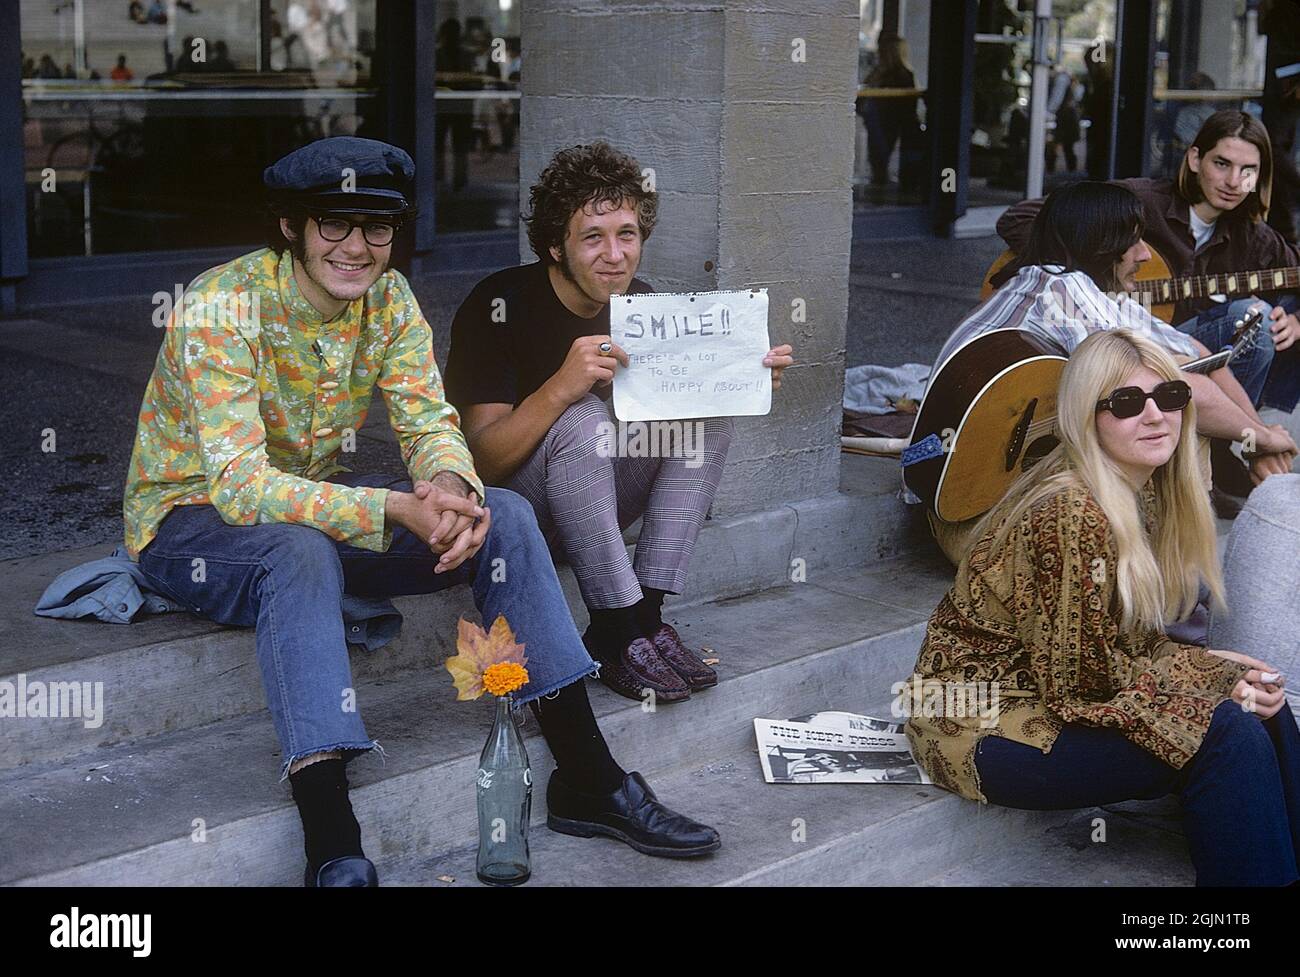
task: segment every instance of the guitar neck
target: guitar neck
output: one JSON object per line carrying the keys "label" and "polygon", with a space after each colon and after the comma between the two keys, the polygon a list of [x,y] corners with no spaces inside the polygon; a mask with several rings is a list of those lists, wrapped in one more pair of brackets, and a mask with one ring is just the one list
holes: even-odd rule
{"label": "guitar neck", "polygon": [[1222,351],[1182,364],[1181,369],[1185,372],[1200,374],[1207,374],[1227,365],[1232,359],[1232,350],[1222,350]]}
{"label": "guitar neck", "polygon": [[1150,304],[1171,304],[1190,299],[1198,299],[1220,294],[1231,296],[1296,289],[1300,287],[1300,266],[1274,269],[1187,276],[1139,281],[1135,290],[1143,301]]}
{"label": "guitar neck", "polygon": [[1206,374],[1227,365],[1255,341],[1263,326],[1265,309],[1257,307],[1246,315],[1238,324],[1238,330],[1231,345],[1219,351],[1183,364],[1182,369],[1186,372]]}

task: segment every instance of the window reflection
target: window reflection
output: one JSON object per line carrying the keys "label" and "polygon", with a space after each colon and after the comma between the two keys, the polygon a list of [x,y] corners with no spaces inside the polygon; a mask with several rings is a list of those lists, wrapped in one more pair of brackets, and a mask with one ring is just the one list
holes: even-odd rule
{"label": "window reflection", "polygon": [[24,129],[30,253],[35,257],[219,246],[257,241],[262,169],[266,163],[309,141],[329,135],[358,134],[384,138],[371,66],[374,59],[376,0],[137,0],[128,4],[95,0],[21,0]]}
{"label": "window reflection", "polygon": [[440,4],[451,13],[439,22],[435,57],[437,82],[435,148],[437,181],[436,228],[441,231],[480,230],[515,227],[518,219],[518,175],[519,85],[521,66],[518,7],[509,0]]}
{"label": "window reflection", "polygon": [[1240,0],[1227,0],[1216,5],[1198,4],[1192,17],[1179,5],[1162,0],[1157,13],[1158,48],[1156,57],[1153,114],[1147,176],[1174,178],[1186,151],[1205,119],[1223,108],[1237,108],[1260,116],[1266,39],[1261,33],[1257,5]]}
{"label": "window reflection", "polygon": [[925,127],[925,105],[930,4],[922,2],[901,4],[896,0],[860,0],[859,87],[856,101],[857,131],[854,178],[856,203],[872,207],[922,203],[926,197],[930,146]]}

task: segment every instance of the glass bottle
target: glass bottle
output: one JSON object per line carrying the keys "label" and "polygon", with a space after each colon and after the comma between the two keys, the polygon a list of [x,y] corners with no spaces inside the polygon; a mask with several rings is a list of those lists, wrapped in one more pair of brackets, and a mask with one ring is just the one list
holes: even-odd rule
{"label": "glass bottle", "polygon": [[476,790],[479,827],[479,845],[476,870],[479,880],[486,884],[501,886],[520,885],[530,878],[528,833],[531,809],[532,777],[524,742],[512,715],[509,696],[499,696],[497,700],[495,720],[480,758]]}

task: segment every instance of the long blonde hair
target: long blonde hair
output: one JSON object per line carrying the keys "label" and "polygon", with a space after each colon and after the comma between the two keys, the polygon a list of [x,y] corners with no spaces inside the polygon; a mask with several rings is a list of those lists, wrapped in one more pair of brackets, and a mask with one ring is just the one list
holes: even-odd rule
{"label": "long blonde hair", "polygon": [[1115,576],[1123,629],[1162,629],[1165,623],[1185,617],[1196,604],[1202,580],[1206,584],[1216,607],[1223,607],[1223,586],[1215,539],[1215,527],[1197,455],[1195,405],[1190,402],[1183,414],[1180,434],[1173,456],[1153,473],[1155,540],[1147,536],[1137,493],[1101,445],[1096,426],[1096,405],[1142,366],[1170,381],[1184,376],[1169,354],[1149,339],[1126,329],[1092,333],[1075,349],[1063,371],[1058,393],[1056,431],[1060,444],[1015,481],[970,537],[974,541],[996,526],[993,553],[1005,547],[1010,532],[1033,505],[1073,486],[1086,487],[1103,510],[1115,537],[1118,559]]}

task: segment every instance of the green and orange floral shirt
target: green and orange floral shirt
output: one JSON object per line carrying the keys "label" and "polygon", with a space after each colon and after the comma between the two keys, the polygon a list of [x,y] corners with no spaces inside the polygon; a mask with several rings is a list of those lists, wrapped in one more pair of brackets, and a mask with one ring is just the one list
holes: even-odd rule
{"label": "green and orange floral shirt", "polygon": [[167,320],[166,333],[142,403],[124,497],[125,543],[133,560],[150,543],[168,512],[177,505],[212,504],[231,526],[283,522],[314,526],[336,540],[377,552],[388,549],[392,531],[385,521],[387,489],[336,485],[321,479],[348,469],[338,460],[365,420],[376,385],[381,392],[411,480],[449,471],[462,476],[482,499],[485,492],[460,429],[457,411],[447,402],[433,352],[432,333],[404,276],[392,269],[334,319],[326,321],[297,288],[290,254],[262,249],[210,270],[195,279]]}

